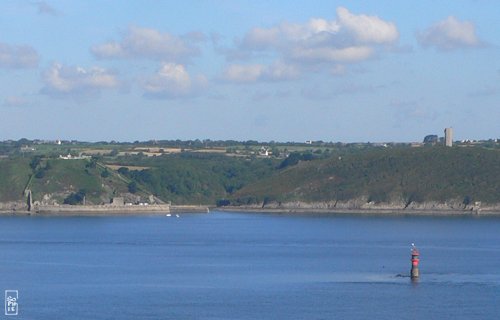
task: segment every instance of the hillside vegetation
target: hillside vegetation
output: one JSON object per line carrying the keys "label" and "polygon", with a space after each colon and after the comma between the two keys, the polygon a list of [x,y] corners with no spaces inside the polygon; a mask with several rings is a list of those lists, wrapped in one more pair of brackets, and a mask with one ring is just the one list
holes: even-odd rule
{"label": "hillside vegetation", "polygon": [[29,179],[31,172],[28,159],[20,159],[12,160],[2,159],[0,162],[0,201],[2,202],[13,201],[22,199],[24,189]]}
{"label": "hillside vegetation", "polygon": [[374,147],[363,149],[358,148],[325,152],[296,151],[283,158],[255,156],[231,156],[213,153],[183,152],[149,157],[143,154],[101,155],[90,158],[67,160],[52,156],[34,155],[30,157],[14,156],[0,159],[0,202],[24,201],[23,191],[26,187],[32,191],[34,200],[49,204],[58,203],[80,204],[85,200],[89,204],[109,203],[113,197],[125,197],[126,202],[158,201],[171,202],[175,204],[233,205],[237,206],[299,201],[310,203],[340,201],[360,199],[368,203],[421,203],[431,201],[443,203],[451,200],[468,205],[477,201],[500,204],[500,150],[480,147],[458,147],[450,148],[430,146],[417,148],[403,147]]}
{"label": "hillside vegetation", "polygon": [[[81,202],[85,195],[86,203],[93,204],[109,203],[111,198],[127,192],[127,181],[115,174],[109,172],[101,165],[97,161],[87,160],[77,160],[47,159],[41,161],[35,170],[34,176],[31,181],[29,187],[32,191],[34,200],[52,203],[55,201],[58,203],[68,202]],[[70,196],[78,194],[83,198],[72,201]],[[107,174],[103,174],[106,170]]]}
{"label": "hillside vegetation", "polygon": [[62,159],[37,155],[29,158],[16,157],[0,160],[1,201],[24,201],[24,188],[31,189],[34,201],[49,204],[82,204],[84,200],[88,204],[96,204],[109,203],[113,197],[124,197],[127,203],[150,202],[150,196],[154,196],[155,201],[170,202],[174,204],[197,204],[214,205],[220,199],[227,198],[245,185],[272,174],[279,162],[273,159],[239,158],[216,154],[184,153],[151,157],[136,155],[105,157],[94,157],[90,159]]}
{"label": "hillside vegetation", "polygon": [[461,200],[465,205],[479,200],[488,203],[500,203],[500,151],[480,148],[460,148],[427,147],[423,148],[374,149],[361,153],[313,161],[301,161],[297,165],[280,170],[272,176],[245,187],[237,192],[231,202],[234,206],[274,201],[302,201],[306,202],[341,201],[363,197],[369,202],[379,203],[397,201],[412,202]]}
{"label": "hillside vegetation", "polygon": [[257,181],[272,174],[280,161],[269,159],[245,158],[228,157],[224,155],[186,153],[184,154],[155,157],[140,157],[136,156],[120,157],[115,160],[123,166],[143,166],[149,168],[141,170],[128,170],[124,167],[117,170],[124,176],[136,182],[153,194],[165,201],[170,201],[176,204],[215,204],[218,199],[227,198],[247,184]]}

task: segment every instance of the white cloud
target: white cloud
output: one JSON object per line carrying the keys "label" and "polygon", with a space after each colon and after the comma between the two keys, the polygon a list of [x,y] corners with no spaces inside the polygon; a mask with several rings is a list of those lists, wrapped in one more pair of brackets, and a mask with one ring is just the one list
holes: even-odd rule
{"label": "white cloud", "polygon": [[317,36],[324,33],[331,34],[339,33],[340,25],[335,21],[329,21],[318,18],[314,18],[304,24],[294,24],[286,22],[274,27],[268,28],[253,28],[245,35],[240,45],[243,49],[256,50],[276,49],[277,50],[281,49],[285,50],[296,45],[304,45],[317,40]]}
{"label": "white cloud", "polygon": [[433,25],[417,35],[418,40],[423,47],[435,47],[440,50],[446,51],[463,48],[479,47],[483,44],[476,34],[475,27],[473,23],[469,21],[461,21],[454,17],[451,16]]}
{"label": "white cloud", "polygon": [[193,77],[191,77],[183,65],[172,63],[163,63],[157,73],[143,81],[143,87],[148,97],[161,98],[183,98],[197,95],[203,88],[205,88],[208,82],[204,76],[200,75]]}
{"label": "white cloud", "polygon": [[230,82],[243,83],[250,83],[262,80],[265,81],[279,81],[295,79],[299,76],[299,71],[295,66],[286,64],[282,62],[276,62],[273,64],[268,66],[261,64],[249,64],[245,65],[241,64],[233,64],[228,66],[223,73],[222,79]]}
{"label": "white cloud", "polygon": [[4,43],[0,43],[0,67],[9,68],[32,68],[37,67],[39,60],[39,56],[35,49],[29,46],[24,45],[18,46],[12,46]]}
{"label": "white cloud", "polygon": [[56,62],[42,74],[44,85],[42,93],[57,97],[72,96],[79,96],[98,93],[103,89],[111,89],[118,88],[121,84],[116,75],[111,71],[98,67],[93,67],[86,69],[82,67],[74,66],[65,66]]}
{"label": "white cloud", "polygon": [[394,23],[388,22],[385,21],[376,16],[360,15],[351,14],[346,8],[340,7],[337,10],[337,14],[338,22],[342,29],[345,29],[353,35],[358,42],[363,43],[373,43],[380,44],[391,43],[397,40],[399,36],[399,33]]}
{"label": "white cloud", "polygon": [[175,36],[167,32],[162,33],[158,30],[133,26],[129,28],[127,32],[119,42],[113,41],[108,42],[92,47],[91,52],[98,58],[104,59],[125,58],[141,58],[165,61],[174,61],[185,60],[200,53],[200,49],[194,44],[204,39],[204,35],[200,33],[190,33],[182,37]]}
{"label": "white cloud", "polygon": [[104,59],[105,58],[113,58],[124,57],[125,55],[124,49],[123,49],[121,44],[114,42],[108,42],[98,46],[94,46],[91,50],[93,54],[100,58]]}
{"label": "white cloud", "polygon": [[[290,52],[294,52],[295,57],[305,57],[308,61],[311,56],[327,61],[336,60],[342,61],[349,60],[362,60],[368,58],[373,52],[376,45],[395,43],[398,39],[399,33],[394,23],[387,22],[376,16],[354,15],[345,8],[339,7],[337,11],[337,20],[330,21],[318,18],[312,19],[304,24],[283,23],[277,26],[269,28],[254,28],[246,34],[240,44],[240,49],[258,51],[273,50],[287,58]],[[297,54],[297,52],[310,52],[306,54]]]}
{"label": "white cloud", "polygon": [[276,66],[272,65],[254,64],[249,63],[242,65],[233,64],[227,67],[224,72],[223,77],[227,80],[241,83],[262,80],[276,80],[293,79],[305,70],[316,72],[329,69],[341,63],[354,63],[364,61],[374,56],[377,51],[395,46],[399,37],[399,33],[395,24],[384,20],[376,16],[352,14],[347,8],[339,7],[336,13],[336,19],[330,20],[319,18],[314,18],[303,24],[285,22],[269,28],[253,28],[239,41],[237,41],[236,50],[226,50],[227,58],[231,60],[239,59],[251,61],[252,58],[259,57],[271,58],[281,61],[290,71],[283,74],[275,74]]}

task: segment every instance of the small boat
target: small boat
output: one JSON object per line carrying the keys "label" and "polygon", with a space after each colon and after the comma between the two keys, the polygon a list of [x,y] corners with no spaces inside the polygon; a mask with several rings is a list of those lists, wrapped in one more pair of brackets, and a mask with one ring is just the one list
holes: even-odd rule
{"label": "small boat", "polygon": [[165,215],[168,217],[171,217],[171,214],[169,213]]}

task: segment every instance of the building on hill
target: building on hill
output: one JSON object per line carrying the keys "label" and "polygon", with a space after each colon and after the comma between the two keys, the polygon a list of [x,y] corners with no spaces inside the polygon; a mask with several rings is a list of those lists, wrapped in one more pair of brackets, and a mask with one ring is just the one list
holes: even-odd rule
{"label": "building on hill", "polygon": [[26,145],[25,146],[21,146],[20,149],[20,150],[22,153],[27,152],[32,152],[36,151],[36,148]]}
{"label": "building on hill", "polygon": [[450,126],[450,128],[445,128],[444,132],[445,136],[445,146],[450,147],[452,147],[453,141],[453,130]]}
{"label": "building on hill", "polygon": [[70,154],[69,154],[65,156],[61,155],[59,155],[60,160],[61,159],[70,160],[75,160],[90,159],[91,157],[92,156],[82,155],[81,154],[78,156],[73,156]]}
{"label": "building on hill", "polygon": [[111,200],[111,205],[114,206],[124,206],[125,204],[124,198],[122,197],[113,197]]}
{"label": "building on hill", "polygon": [[259,155],[262,156],[268,157],[270,153],[270,151],[268,147],[265,147],[263,145],[259,151]]}

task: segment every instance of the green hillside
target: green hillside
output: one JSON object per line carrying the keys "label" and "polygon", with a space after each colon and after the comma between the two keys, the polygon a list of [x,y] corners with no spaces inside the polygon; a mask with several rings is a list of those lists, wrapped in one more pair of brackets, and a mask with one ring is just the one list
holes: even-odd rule
{"label": "green hillside", "polygon": [[303,161],[294,166],[284,168],[272,176],[247,186],[238,191],[232,200],[232,204],[251,204],[269,201],[295,201],[316,202],[354,199],[362,196],[367,197],[368,201],[377,203],[394,201],[400,199],[408,202],[438,201],[442,202],[453,199],[460,199],[466,204],[476,200],[488,203],[500,203],[500,152],[496,150],[489,150],[482,148],[460,148],[426,147],[424,148],[372,149],[362,153],[332,157],[327,159],[311,161]]}
{"label": "green hillside", "polygon": [[156,157],[120,157],[113,161],[117,161],[122,165],[144,166],[148,169],[138,170],[119,170],[123,175],[138,183],[150,192],[165,201],[170,201],[176,204],[215,204],[218,199],[227,198],[244,186],[270,175],[275,171],[279,161],[270,159],[244,158],[238,158],[222,155],[185,153],[185,154]]}
{"label": "green hillside", "polygon": [[[35,170],[35,174],[29,185],[35,201],[50,200],[51,203],[54,199],[58,203],[63,203],[66,198],[72,194],[79,193],[84,194],[88,204],[108,203],[113,196],[117,196],[127,192],[127,183],[129,182],[119,175],[108,171],[101,165],[97,162],[88,159],[76,160],[50,159],[43,159],[39,164]],[[104,170],[108,173],[103,174]]]}
{"label": "green hillside", "polygon": [[0,172],[2,180],[0,181],[2,201],[23,201],[23,191],[25,187],[32,191],[33,200],[48,204],[60,203],[82,204],[84,195],[86,204],[95,204],[108,203],[112,197],[125,197],[127,202],[149,201],[149,196],[154,195],[157,199],[175,204],[197,204],[214,205],[220,199],[227,198],[247,184],[272,174],[280,160],[266,159],[229,157],[223,154],[184,153],[151,157],[140,155],[100,157],[89,159],[73,159],[69,160],[39,155],[34,155],[28,158],[17,158],[5,159],[0,162]]}
{"label": "green hillside", "polygon": [[67,160],[40,155],[0,159],[0,201],[23,201],[23,191],[26,186],[32,191],[34,200],[44,203],[78,203],[99,204],[109,202],[111,198],[124,196],[128,202],[148,201],[150,194],[163,201],[176,204],[235,205],[252,205],[270,202],[286,202],[293,201],[316,202],[344,201],[363,198],[372,203],[415,203],[431,201],[444,202],[451,200],[467,204],[479,201],[486,203],[500,203],[500,150],[481,147],[461,147],[447,148],[434,146],[417,148],[403,147],[379,147],[318,153],[308,151],[291,153],[286,159],[252,156],[228,156],[224,154],[210,154],[185,152],[155,156],[147,156],[143,154],[98,156],[91,159]]}
{"label": "green hillside", "polygon": [[24,188],[28,181],[31,171],[29,164],[29,159],[19,158],[13,159],[0,159],[0,201],[4,202],[9,201],[15,201],[22,200]]}

